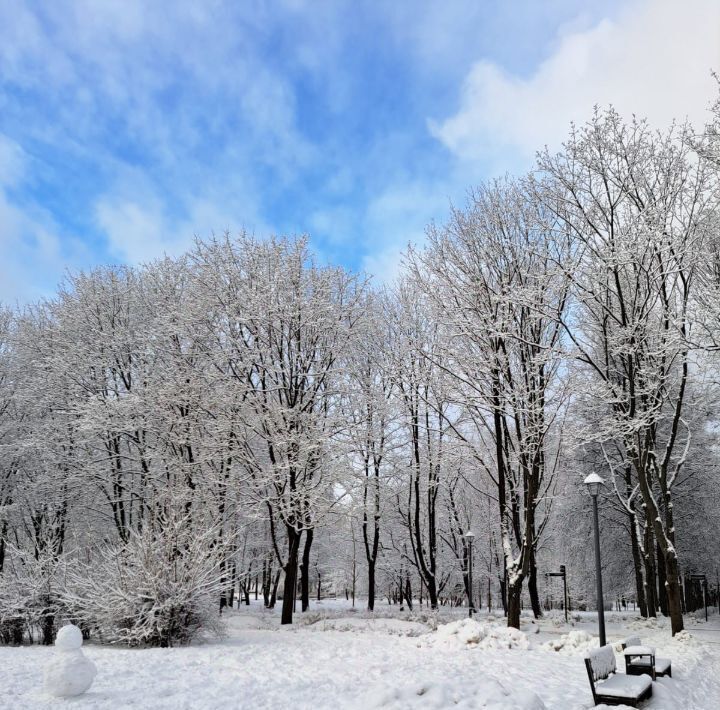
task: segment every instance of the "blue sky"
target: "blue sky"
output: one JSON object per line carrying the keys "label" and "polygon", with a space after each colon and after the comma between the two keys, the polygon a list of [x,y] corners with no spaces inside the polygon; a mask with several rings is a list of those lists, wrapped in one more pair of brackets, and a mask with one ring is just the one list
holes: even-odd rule
{"label": "blue sky", "polygon": [[709,70],[720,69],[720,11],[715,0],[603,0],[486,0],[365,2],[282,0],[266,2],[91,0],[40,2],[0,0],[0,300],[25,302],[52,293],[64,270],[118,262],[138,263],[188,248],[194,236],[245,229],[258,235],[308,233],[319,258],[391,277],[407,242],[420,241],[429,220],[444,221],[451,202],[462,205],[469,187],[494,175],[528,169],[536,148],[559,145],[571,120],[584,120],[596,102],[639,113],[662,125],[677,115],[701,123],[715,91]]}

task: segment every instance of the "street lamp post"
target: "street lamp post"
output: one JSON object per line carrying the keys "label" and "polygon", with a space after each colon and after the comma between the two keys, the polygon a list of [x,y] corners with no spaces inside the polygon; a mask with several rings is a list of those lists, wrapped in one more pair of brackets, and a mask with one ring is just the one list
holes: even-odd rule
{"label": "street lamp post", "polygon": [[595,537],[596,587],[597,585],[597,604],[600,646],[606,645],[604,609],[601,568],[599,528],[598,506],[597,499],[600,487],[604,484],[603,479],[593,471],[584,481],[593,500],[594,529]]}
{"label": "street lamp post", "polygon": [[473,580],[472,574],[473,570],[473,541],[475,536],[472,531],[469,531],[464,535],[468,543],[468,584],[469,606],[469,617],[473,616],[474,609]]}

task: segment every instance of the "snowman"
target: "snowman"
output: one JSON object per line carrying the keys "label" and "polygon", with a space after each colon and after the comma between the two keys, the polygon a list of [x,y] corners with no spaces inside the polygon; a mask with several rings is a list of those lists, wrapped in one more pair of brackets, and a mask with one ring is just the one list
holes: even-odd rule
{"label": "snowman", "polygon": [[81,649],[83,639],[81,630],[76,625],[68,624],[59,629],[55,640],[56,654],[50,661],[46,667],[45,674],[45,691],[54,697],[70,697],[80,695],[89,689],[97,672],[94,664],[86,658]]}

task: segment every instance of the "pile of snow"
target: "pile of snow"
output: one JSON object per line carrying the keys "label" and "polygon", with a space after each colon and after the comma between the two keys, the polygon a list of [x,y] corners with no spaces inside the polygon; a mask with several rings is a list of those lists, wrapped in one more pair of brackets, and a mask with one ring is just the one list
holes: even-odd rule
{"label": "pile of snow", "polygon": [[526,634],[517,629],[478,622],[473,619],[467,618],[438,626],[437,630],[425,637],[428,644],[434,646],[441,646],[488,649],[529,649],[529,643]]}
{"label": "pile of snow", "polygon": [[381,708],[385,710],[405,710],[419,708],[426,710],[444,710],[449,707],[458,710],[490,709],[494,710],[545,710],[545,706],[541,699],[532,691],[510,690],[493,677],[484,677],[476,680],[457,682],[419,682],[399,688],[385,689],[362,699],[356,708]]}
{"label": "pile of snow", "polygon": [[654,629],[663,628],[666,624],[663,622],[659,622],[657,617],[649,617],[647,618],[643,618],[637,619],[633,621],[629,624],[629,628],[635,630]]}
{"label": "pile of snow", "polygon": [[557,652],[563,655],[573,656],[578,655],[583,655],[592,648],[597,648],[599,644],[598,639],[587,632],[583,630],[574,629],[566,634],[542,644],[541,648],[548,650]]}
{"label": "pile of snow", "polygon": [[412,637],[427,633],[428,629],[426,625],[417,622],[394,618],[371,618],[341,617],[339,618],[326,618],[318,620],[306,626],[309,631],[336,631],[356,633],[363,633],[372,632],[392,635]]}
{"label": "pile of snow", "polygon": [[686,630],[682,630],[673,636],[673,641],[679,642],[685,644],[691,644],[695,643],[694,636]]}
{"label": "pile of snow", "polygon": [[563,611],[553,609],[544,612],[543,619],[548,622],[557,627],[565,626],[566,622],[565,619],[565,615]]}

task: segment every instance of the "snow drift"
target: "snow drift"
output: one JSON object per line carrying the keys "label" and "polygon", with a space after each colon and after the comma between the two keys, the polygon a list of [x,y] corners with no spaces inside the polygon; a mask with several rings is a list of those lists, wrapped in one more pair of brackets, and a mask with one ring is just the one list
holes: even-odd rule
{"label": "snow drift", "polygon": [[571,656],[576,655],[584,655],[585,652],[593,648],[597,648],[599,644],[598,639],[587,632],[587,631],[574,629],[558,638],[542,644],[541,648],[552,651]]}
{"label": "snow drift", "polygon": [[385,710],[404,710],[418,708],[429,710],[444,710],[449,707],[458,710],[482,709],[495,710],[545,710],[545,705],[537,695],[531,691],[511,690],[493,677],[485,677],[468,682],[465,678],[462,683],[452,682],[429,682],[410,684],[403,687],[384,690],[364,698],[357,708],[381,708]]}
{"label": "snow drift", "polygon": [[517,629],[478,622],[473,619],[468,618],[438,626],[437,630],[425,637],[426,643],[430,646],[493,649],[529,649],[529,642],[526,634]]}

